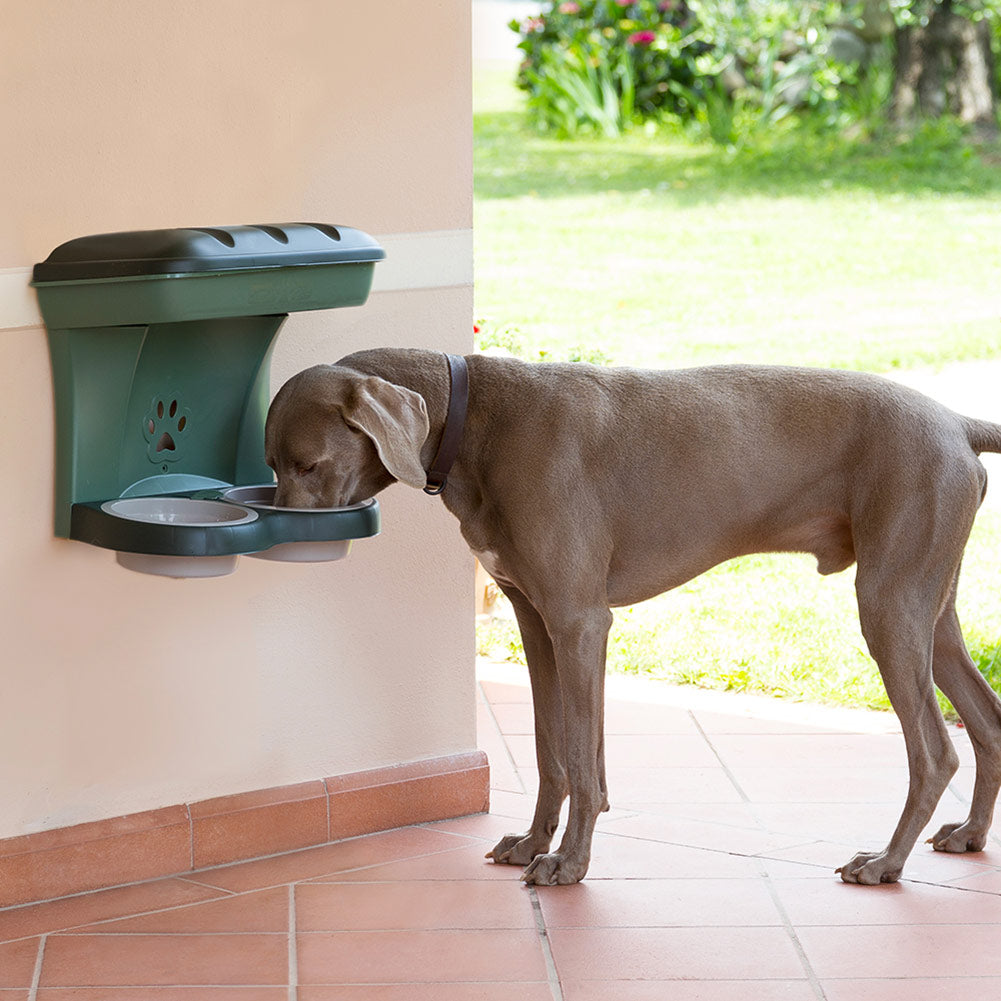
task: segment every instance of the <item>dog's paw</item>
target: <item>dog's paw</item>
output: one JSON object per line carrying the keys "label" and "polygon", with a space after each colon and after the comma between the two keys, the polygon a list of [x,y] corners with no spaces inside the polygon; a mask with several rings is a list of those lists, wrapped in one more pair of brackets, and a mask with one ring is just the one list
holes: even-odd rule
{"label": "dog's paw", "polygon": [[539,844],[529,835],[519,834],[505,835],[498,844],[486,854],[485,858],[492,859],[495,863],[527,866],[539,855],[548,850],[549,843]]}
{"label": "dog's paw", "polygon": [[986,845],[987,831],[977,831],[966,822],[945,825],[927,841],[937,851],[957,853],[982,851]]}
{"label": "dog's paw", "polygon": [[844,882],[866,885],[876,885],[882,883],[892,883],[898,881],[902,872],[902,866],[891,862],[885,853],[859,853],[850,862],[836,870]]}
{"label": "dog's paw", "polygon": [[521,878],[526,884],[539,885],[566,885],[578,882],[585,877],[588,867],[588,860],[576,861],[558,852],[538,855],[526,869]]}

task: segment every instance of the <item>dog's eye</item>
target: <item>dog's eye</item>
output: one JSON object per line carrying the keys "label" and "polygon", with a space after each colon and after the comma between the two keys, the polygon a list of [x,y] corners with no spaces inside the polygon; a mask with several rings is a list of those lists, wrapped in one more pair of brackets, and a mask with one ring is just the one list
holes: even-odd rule
{"label": "dog's eye", "polygon": [[314,463],[307,466],[297,465],[296,470],[297,475],[304,476],[311,474],[316,470],[318,464]]}

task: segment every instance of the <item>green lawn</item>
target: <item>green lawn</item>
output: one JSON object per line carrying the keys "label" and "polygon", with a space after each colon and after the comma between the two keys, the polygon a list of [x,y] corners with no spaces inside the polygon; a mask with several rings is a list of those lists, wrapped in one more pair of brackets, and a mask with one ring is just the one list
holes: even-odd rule
{"label": "green lawn", "polygon": [[616,363],[673,366],[728,361],[807,363],[879,370],[992,356],[1000,350],[997,235],[1001,230],[1001,167],[940,133],[906,145],[861,145],[816,135],[775,141],[733,154],[712,145],[638,132],[622,140],[564,141],[539,137],[524,128],[509,70],[482,69],[477,73],[475,131],[476,312],[490,330],[516,328],[529,345],[563,357],[574,347],[599,348]]}
{"label": "green lawn", "polygon": [[[1001,231],[1001,156],[964,147],[947,128],[934,130],[909,143],[855,143],[814,134],[773,139],[735,153],[675,136],[632,134],[621,140],[557,142],[525,130],[508,70],[481,66],[475,74],[476,310],[488,333],[511,332],[525,357],[601,352],[615,363],[668,366],[734,361],[830,365],[881,371],[1001,355],[998,236]],[[609,652],[609,667],[713,687],[764,691],[787,697],[886,707],[885,695],[859,632],[853,593],[854,570],[821,579],[809,557],[768,555],[733,561],[656,600],[617,612]],[[982,512],[968,551],[959,608],[974,657],[990,676],[1001,676],[1001,514]],[[518,657],[521,648],[513,624],[501,621],[480,630],[481,651]]]}

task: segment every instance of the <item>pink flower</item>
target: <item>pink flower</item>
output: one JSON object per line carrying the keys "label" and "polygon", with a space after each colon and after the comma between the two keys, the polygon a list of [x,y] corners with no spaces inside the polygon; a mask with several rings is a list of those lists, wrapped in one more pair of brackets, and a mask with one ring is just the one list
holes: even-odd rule
{"label": "pink flower", "polygon": [[616,0],[617,5],[624,8],[632,6],[633,0]]}
{"label": "pink flower", "polygon": [[521,25],[521,34],[526,35],[537,32],[542,32],[545,28],[545,21],[543,17],[539,16],[525,18]]}
{"label": "pink flower", "polygon": [[675,6],[674,0],[662,0],[658,4],[659,11],[664,12],[669,12],[673,10]]}
{"label": "pink flower", "polygon": [[576,14],[580,12],[580,5],[572,0],[567,0],[567,2],[561,3],[558,9],[560,13],[567,14]]}
{"label": "pink flower", "polygon": [[648,45],[656,40],[656,35],[655,31],[645,30],[634,33],[628,37],[628,43],[634,45]]}

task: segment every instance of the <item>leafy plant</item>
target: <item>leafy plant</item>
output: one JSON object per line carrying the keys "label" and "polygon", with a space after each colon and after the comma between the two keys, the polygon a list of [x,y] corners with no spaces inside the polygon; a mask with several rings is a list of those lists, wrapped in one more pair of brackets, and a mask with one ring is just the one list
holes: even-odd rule
{"label": "leafy plant", "polygon": [[554,47],[541,50],[538,68],[527,68],[525,74],[532,87],[528,106],[541,122],[554,129],[559,135],[569,137],[584,131],[596,130],[607,137],[618,137],[633,118],[635,88],[630,61],[620,52],[603,53],[592,45],[570,47]]}
{"label": "leafy plant", "polygon": [[[794,113],[809,113],[828,126],[843,127],[862,117],[867,125],[875,110],[885,108],[893,72],[889,42],[895,28],[927,17],[930,0],[615,0],[551,0],[541,14],[510,25],[520,36],[524,57],[517,84],[528,93],[531,120],[537,129],[567,138],[590,132],[617,137],[635,120],[695,124],[721,145],[738,146],[751,133],[776,124]],[[999,0],[972,0],[959,6],[968,17],[994,17]]]}
{"label": "leafy plant", "polygon": [[[530,115],[537,128],[568,138],[588,131],[617,137],[638,116],[648,118],[664,108],[676,113],[691,112],[691,95],[699,88],[695,60],[705,46],[690,35],[693,22],[686,3],[675,0],[553,0],[541,15],[511,22],[510,27],[521,35],[519,46],[526,54],[519,71],[518,85],[528,93]],[[681,85],[681,89],[671,87],[672,81]]]}
{"label": "leafy plant", "polygon": [[484,352],[494,349],[519,357],[524,357],[526,349],[525,339],[521,332],[516,328],[508,326],[504,327],[497,327],[483,319],[474,322],[473,330],[474,336],[474,345],[477,351]]}

